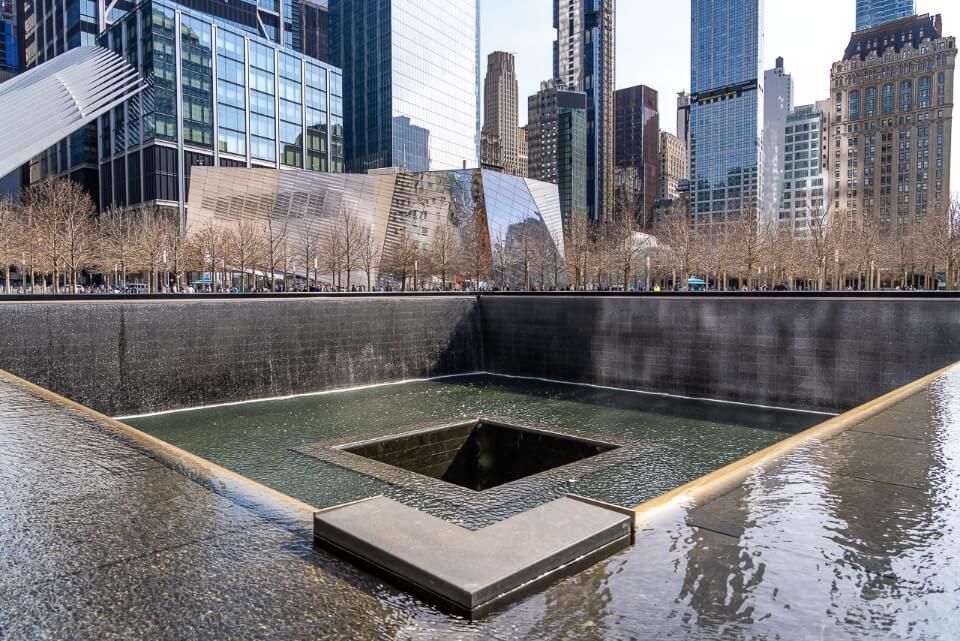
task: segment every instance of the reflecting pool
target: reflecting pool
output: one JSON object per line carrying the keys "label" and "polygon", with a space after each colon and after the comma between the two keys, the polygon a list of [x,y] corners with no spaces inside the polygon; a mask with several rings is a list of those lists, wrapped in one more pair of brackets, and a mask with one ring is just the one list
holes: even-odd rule
{"label": "reflecting pool", "polygon": [[[127,419],[130,425],[319,508],[382,494],[470,527],[479,527],[562,494],[574,493],[630,507],[741,458],[824,419],[824,415],[499,377],[469,376],[202,409]],[[430,424],[478,417],[497,417],[527,426],[561,430],[590,438],[613,439],[626,445],[597,464],[569,465],[546,479],[522,479],[509,484],[509,491],[469,494],[428,491],[436,485],[399,484],[338,465],[317,454],[327,443],[370,438]]]}

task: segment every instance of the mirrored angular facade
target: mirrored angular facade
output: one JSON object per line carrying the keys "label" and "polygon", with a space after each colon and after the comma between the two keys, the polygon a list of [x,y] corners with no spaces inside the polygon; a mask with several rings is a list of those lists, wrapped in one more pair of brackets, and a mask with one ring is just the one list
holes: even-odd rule
{"label": "mirrored angular facade", "polygon": [[343,162],[342,78],[339,69],[297,53],[217,19],[162,0],[154,0],[140,4],[100,38],[102,43],[126,58],[152,85],[150,92],[119,107],[98,121],[97,137],[99,156],[99,201],[101,209],[148,204],[178,209],[182,217],[193,166],[290,167],[321,171],[341,171]]}
{"label": "mirrored angular facade", "polygon": [[[294,247],[301,239],[313,235],[328,237],[342,228],[345,214],[369,230],[378,253],[377,265],[389,264],[408,240],[418,245],[422,256],[429,256],[437,236],[450,231],[460,241],[459,252],[462,258],[474,253],[482,264],[483,278],[494,278],[502,268],[507,270],[496,279],[518,288],[524,281],[524,256],[536,251],[549,253],[562,266],[564,233],[557,185],[480,169],[421,172],[387,169],[364,174],[336,174],[286,170],[196,167],[193,172],[187,219],[187,234],[194,234],[212,222],[226,229],[233,229],[243,220],[262,227],[270,219],[286,230],[286,241]],[[475,268],[460,264],[461,280],[470,280]]]}
{"label": "mirrored angular facade", "polygon": [[692,0],[691,63],[691,145],[690,149],[691,199],[695,225],[721,222],[745,212],[755,215],[759,207],[763,104],[763,0]]}
{"label": "mirrored angular facade", "polygon": [[346,166],[349,171],[361,172],[376,168],[403,167],[414,172],[479,166],[480,131],[479,104],[479,0],[330,0],[332,60],[345,71],[344,103],[347,119]]}

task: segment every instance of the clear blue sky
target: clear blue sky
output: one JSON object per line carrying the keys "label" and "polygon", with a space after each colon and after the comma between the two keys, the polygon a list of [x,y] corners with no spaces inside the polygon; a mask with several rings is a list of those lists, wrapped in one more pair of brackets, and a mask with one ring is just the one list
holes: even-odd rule
{"label": "clear blue sky", "polygon": [[[675,132],[675,94],[689,88],[690,28],[690,0],[675,0],[661,3],[653,0],[617,0],[617,88],[647,84],[660,92],[661,129]],[[855,0],[766,0],[765,68],[772,68],[777,56],[784,56],[786,68],[794,77],[797,104],[811,103],[828,96],[830,64],[841,57],[855,23]],[[520,125],[526,124],[526,97],[537,91],[540,82],[552,75],[552,0],[481,0],[481,73],[485,73],[486,55],[493,50],[511,51],[517,56],[520,96]],[[955,0],[916,0],[919,13],[942,13],[946,33],[960,36],[960,3]],[[953,145],[951,190],[960,191],[960,146]],[[826,21],[823,16],[836,15],[832,21]]]}

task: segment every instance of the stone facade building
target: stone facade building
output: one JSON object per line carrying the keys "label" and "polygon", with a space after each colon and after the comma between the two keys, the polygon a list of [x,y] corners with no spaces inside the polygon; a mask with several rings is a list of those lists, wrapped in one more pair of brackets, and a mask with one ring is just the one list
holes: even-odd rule
{"label": "stone facade building", "polygon": [[488,57],[488,63],[484,86],[484,117],[481,141],[481,162],[482,166],[499,167],[501,171],[518,176],[518,86],[515,59],[512,54],[501,51],[494,51]]}
{"label": "stone facade building", "polygon": [[517,170],[516,175],[522,177],[528,177],[529,173],[529,148],[528,131],[527,127],[520,127],[518,130],[518,136],[517,141],[518,145]]}
{"label": "stone facade building", "polygon": [[659,168],[657,196],[657,200],[673,199],[677,198],[680,181],[689,179],[689,169],[685,142],[678,137],[668,132],[661,131],[659,145]]}
{"label": "stone facade building", "polygon": [[843,59],[833,64],[831,72],[831,95],[827,117],[827,172],[831,207],[834,215],[842,213],[852,220],[867,217],[877,220],[882,230],[920,219],[928,214],[944,212],[950,200],[950,163],[955,66],[957,50],[956,39],[943,34],[941,15],[923,15],[910,17],[852,34]]}

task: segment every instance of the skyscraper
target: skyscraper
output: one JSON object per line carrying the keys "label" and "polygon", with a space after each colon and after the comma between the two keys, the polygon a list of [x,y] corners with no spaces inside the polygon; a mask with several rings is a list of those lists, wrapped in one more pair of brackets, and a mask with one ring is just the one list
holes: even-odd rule
{"label": "skyscraper", "polygon": [[587,200],[591,219],[601,220],[611,212],[614,200],[615,161],[614,156],[615,26],[615,0],[553,0],[553,20],[557,35],[554,45],[554,77],[564,89],[582,91],[587,94]]}
{"label": "skyscraper", "polygon": [[333,61],[344,70],[345,153],[347,170],[357,172],[400,165],[415,172],[479,166],[479,0],[331,0],[330,4]]}
{"label": "skyscraper", "polygon": [[641,210],[634,212],[635,219],[642,224],[648,225],[652,223],[654,205],[657,198],[659,163],[658,153],[660,128],[657,91],[644,85],[638,85],[633,87],[617,90],[615,94],[615,162],[617,169],[635,169],[640,184],[639,203]]}
{"label": "skyscraper", "polygon": [[777,58],[775,67],[765,71],[764,78],[763,160],[762,189],[760,215],[766,223],[775,223],[778,218],[782,191],[785,156],[785,131],[787,118],[793,107],[794,92],[792,76],[785,72],[783,58]]}
{"label": "skyscraper", "polygon": [[514,55],[506,52],[496,51],[489,54],[484,86],[483,136],[489,138],[491,146],[499,146],[499,149],[491,150],[492,157],[481,158],[481,164],[491,164],[495,157],[506,174],[517,175],[518,155],[518,87]]}
{"label": "skyscraper", "polygon": [[720,222],[743,214],[754,215],[759,207],[763,96],[763,25],[762,0],[692,0],[691,65],[691,147],[690,151],[691,201],[695,225]]}
{"label": "skyscraper", "polygon": [[856,0],[856,30],[859,31],[872,28],[882,24],[915,14],[914,0]]}
{"label": "skyscraper", "polygon": [[586,218],[588,211],[587,174],[587,97],[585,93],[558,88],[555,80],[541,82],[540,92],[528,98],[528,172],[530,178],[559,185],[561,209],[565,221],[574,217]]}

